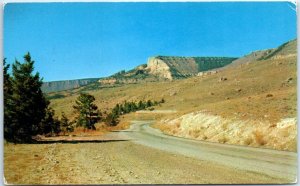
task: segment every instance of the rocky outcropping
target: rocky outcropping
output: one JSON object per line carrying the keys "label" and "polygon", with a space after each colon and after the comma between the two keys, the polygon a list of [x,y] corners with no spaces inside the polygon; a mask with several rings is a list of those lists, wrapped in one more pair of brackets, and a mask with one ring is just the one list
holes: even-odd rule
{"label": "rocky outcropping", "polygon": [[153,57],[148,60],[147,70],[148,69],[149,69],[149,73],[155,75],[157,75],[163,78],[170,79],[172,79],[172,75],[170,71],[170,67],[162,60],[158,58]]}
{"label": "rocky outcropping", "polygon": [[99,79],[97,78],[92,78],[88,79],[84,79],[70,80],[60,81],[44,82],[42,86],[42,91],[46,93],[59,91],[71,89],[80,87],[86,85],[90,83],[95,82]]}
{"label": "rocky outcropping", "polygon": [[[229,64],[237,58],[221,57],[185,57],[163,56],[157,56],[155,57],[150,57],[147,64],[142,64],[131,70],[127,71],[123,70],[111,76],[104,78],[87,79],[71,80],[62,81],[48,82],[44,83],[42,89],[45,93],[66,90],[80,87],[94,82],[99,82],[98,86],[102,86],[118,84],[127,84],[143,82],[148,82],[168,80],[178,79],[190,77],[199,75],[199,72],[209,71],[213,69],[219,68]],[[205,73],[209,74],[214,71]]]}
{"label": "rocky outcropping", "polygon": [[237,59],[238,58],[220,57],[182,57],[162,56],[155,56],[157,57],[153,57],[149,58],[147,65],[147,69],[148,69],[150,74],[156,75],[162,78],[170,79],[178,79],[197,75],[200,72],[207,71],[213,69],[222,67],[227,65],[231,63],[232,61]]}

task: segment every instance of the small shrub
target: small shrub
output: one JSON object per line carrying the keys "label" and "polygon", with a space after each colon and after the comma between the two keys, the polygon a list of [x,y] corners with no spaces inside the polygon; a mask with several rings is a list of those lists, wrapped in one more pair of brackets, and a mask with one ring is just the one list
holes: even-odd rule
{"label": "small shrub", "polygon": [[253,143],[253,139],[254,138],[248,137],[243,141],[244,145],[251,145],[249,144]]}
{"label": "small shrub", "polygon": [[266,144],[266,141],[264,140],[264,136],[262,132],[257,130],[254,132],[254,136],[256,143],[262,146]]}
{"label": "small shrub", "polygon": [[229,140],[224,136],[225,135],[221,136],[218,140],[219,143],[225,143]]}

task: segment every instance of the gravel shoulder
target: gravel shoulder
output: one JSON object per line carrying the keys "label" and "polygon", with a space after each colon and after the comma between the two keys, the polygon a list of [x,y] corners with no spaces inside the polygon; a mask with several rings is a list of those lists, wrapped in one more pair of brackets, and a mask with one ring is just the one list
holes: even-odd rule
{"label": "gravel shoulder", "polygon": [[211,183],[216,184],[234,184],[291,183],[295,182],[295,175],[297,171],[297,158],[296,153],[271,150],[210,143],[167,136],[149,126],[150,122],[134,121],[129,130],[108,133],[110,138],[113,136],[124,139],[128,139],[128,141],[112,141],[84,142],[41,144],[4,144],[4,176],[7,184],[207,184]]}
{"label": "gravel shoulder", "polygon": [[234,169],[214,163],[167,152],[136,144],[129,141],[123,141],[121,142],[93,143],[63,144],[62,143],[31,145],[25,144],[13,145],[11,144],[5,145],[4,160],[4,175],[7,183],[12,184],[118,184],[151,183],[155,184],[170,183],[184,184],[193,183],[203,184],[214,183],[286,183],[287,180],[275,178],[265,175],[249,171],[242,171],[238,169]]}

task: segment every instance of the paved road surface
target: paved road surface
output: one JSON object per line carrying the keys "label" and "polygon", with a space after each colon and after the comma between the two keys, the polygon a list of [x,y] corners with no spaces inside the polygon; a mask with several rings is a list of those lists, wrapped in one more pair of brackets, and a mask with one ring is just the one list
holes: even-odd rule
{"label": "paved road surface", "polygon": [[110,133],[100,137],[107,140],[101,141],[97,140],[77,142],[67,142],[61,143],[53,142],[50,144],[4,144],[4,175],[7,183],[14,184],[128,184],[227,184],[233,183],[237,184],[282,183],[291,183],[295,182],[296,174],[296,153],[238,146],[228,145],[191,140],[169,136],[163,134],[158,130],[154,129],[149,126],[150,122],[135,121],[129,130]]}
{"label": "paved road surface", "polygon": [[248,171],[266,174],[273,177],[286,179],[292,182],[296,182],[297,170],[297,154],[293,152],[281,151],[266,149],[249,147],[230,145],[215,143],[199,141],[165,135],[160,131],[150,127],[151,121],[134,121],[129,130],[121,131],[120,134],[131,138],[133,142],[154,148],[191,157],[200,159],[201,160],[213,161],[226,166]]}

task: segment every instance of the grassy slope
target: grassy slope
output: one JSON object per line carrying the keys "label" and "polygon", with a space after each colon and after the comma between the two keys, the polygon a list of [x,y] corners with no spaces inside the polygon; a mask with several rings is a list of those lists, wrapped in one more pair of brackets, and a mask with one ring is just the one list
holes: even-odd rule
{"label": "grassy slope", "polygon": [[[109,111],[116,104],[124,101],[139,100],[159,100],[163,98],[167,101],[156,109],[174,109],[178,111],[177,113],[165,115],[155,115],[156,119],[174,119],[186,114],[198,111],[207,111],[212,115],[216,115],[226,119],[233,119],[243,121],[253,121],[249,127],[255,132],[260,126],[252,126],[256,122],[263,122],[267,126],[261,126],[266,128],[262,133],[272,132],[276,136],[277,134],[273,127],[282,119],[287,118],[296,118],[297,108],[297,95],[296,91],[297,79],[296,73],[297,61],[296,55],[291,55],[289,51],[286,56],[284,50],[278,52],[280,57],[275,56],[266,60],[261,60],[229,67],[221,70],[216,74],[209,75],[205,77],[195,77],[179,80],[160,82],[148,82],[132,84],[112,86],[109,88],[99,88],[88,92],[96,97],[96,103],[100,109]],[[59,116],[62,111],[71,119],[75,117],[72,107],[79,93],[85,89],[80,88],[70,91],[66,91],[59,93],[66,96],[65,98],[55,99],[51,99],[51,105],[56,111]],[[127,123],[131,119],[138,119],[142,117],[152,118],[151,114],[145,115],[131,113],[120,119]],[[285,146],[282,142],[280,147],[275,148],[282,149],[295,150],[295,140],[287,142],[291,145]],[[175,130],[161,125],[158,127],[168,133]],[[220,81],[220,77],[226,77],[227,81]],[[253,138],[257,141],[257,136],[261,135],[255,134]],[[271,138],[275,143],[280,139]],[[273,144],[267,144],[269,147],[273,148]],[[287,134],[282,134],[284,140]],[[232,140],[227,143],[236,143]],[[290,134],[295,132],[282,132]],[[288,139],[294,139],[290,135]],[[259,145],[259,142],[251,145]],[[247,127],[245,122],[243,128]],[[287,131],[294,130],[287,128]]]}
{"label": "grassy slope", "polygon": [[[166,103],[161,106],[161,109],[175,109],[179,111],[178,115],[198,110],[209,110],[216,114],[226,117],[230,117],[237,114],[243,119],[248,118],[266,119],[275,122],[282,118],[291,117],[296,117],[296,56],[284,59],[270,60],[260,61],[239,67],[225,69],[225,70],[216,74],[206,77],[197,77],[169,82],[149,82],[145,83],[124,85],[119,87],[106,88],[88,92],[96,96],[96,103],[101,110],[109,109],[117,103],[127,100],[132,100],[149,99],[158,100],[162,98],[166,98]],[[51,100],[51,105],[59,114],[63,111],[70,117],[74,116],[72,107],[78,94],[79,89],[76,89],[71,96],[65,98],[55,99]],[[220,77],[225,77],[229,80],[219,82]],[[266,95],[270,93],[274,96],[267,99]],[[288,78],[292,78],[291,83],[285,83]],[[240,93],[237,89],[241,89]],[[266,118],[265,115],[270,116]]]}

